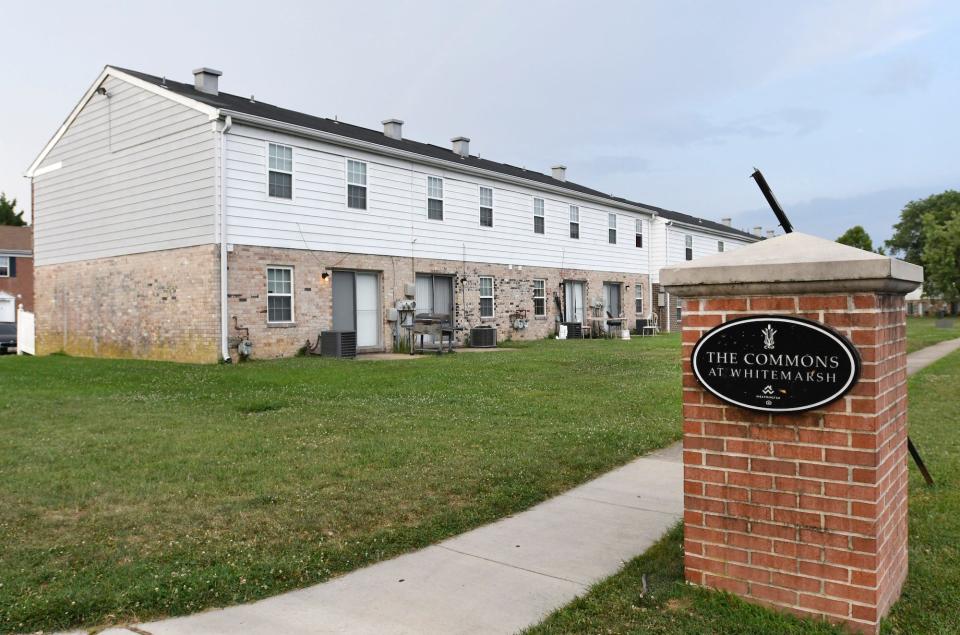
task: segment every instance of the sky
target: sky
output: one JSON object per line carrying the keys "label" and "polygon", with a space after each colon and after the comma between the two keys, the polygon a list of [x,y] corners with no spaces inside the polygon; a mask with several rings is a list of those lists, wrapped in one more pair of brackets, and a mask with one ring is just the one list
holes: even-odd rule
{"label": "sky", "polygon": [[774,228],[776,221],[749,175],[759,166],[797,229],[833,239],[854,224],[863,224],[877,243],[888,237],[904,203],[960,185],[960,3],[868,0],[821,2],[567,2],[563,1],[417,2],[214,2],[169,0],[161,3],[93,2],[0,3],[5,52],[0,58],[4,97],[0,102],[0,188],[29,209],[29,183],[22,174],[104,66],[110,63],[189,83],[192,69],[203,65],[221,70],[220,90],[377,129],[383,118],[403,118],[405,137],[446,146],[455,135],[470,136],[472,153],[544,172],[557,163],[567,164],[569,180],[636,201],[715,219],[732,216],[734,226]]}

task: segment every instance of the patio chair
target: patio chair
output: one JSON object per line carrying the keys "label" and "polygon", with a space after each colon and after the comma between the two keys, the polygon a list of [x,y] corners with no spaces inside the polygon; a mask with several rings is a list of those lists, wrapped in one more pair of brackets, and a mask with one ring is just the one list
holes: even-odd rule
{"label": "patio chair", "polygon": [[641,336],[650,335],[659,335],[658,315],[654,313],[646,319],[641,332]]}

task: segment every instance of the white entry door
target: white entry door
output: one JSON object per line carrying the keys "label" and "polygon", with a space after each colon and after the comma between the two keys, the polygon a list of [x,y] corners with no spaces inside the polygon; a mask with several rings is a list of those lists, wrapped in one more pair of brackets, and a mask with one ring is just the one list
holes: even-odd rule
{"label": "white entry door", "polygon": [[584,286],[583,282],[577,281],[566,281],[565,286],[565,313],[566,321],[584,323]]}
{"label": "white entry door", "polygon": [[5,294],[0,294],[0,322],[16,322],[16,315],[15,298]]}
{"label": "white entry door", "polygon": [[373,273],[356,273],[356,319],[357,347],[376,347],[379,343],[379,309],[377,275]]}

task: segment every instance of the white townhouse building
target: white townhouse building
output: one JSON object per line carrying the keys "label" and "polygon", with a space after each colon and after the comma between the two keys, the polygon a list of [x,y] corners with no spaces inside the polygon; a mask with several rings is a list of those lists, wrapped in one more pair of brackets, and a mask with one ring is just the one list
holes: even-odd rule
{"label": "white townhouse building", "polygon": [[237,357],[239,341],[251,342],[253,358],[293,355],[322,331],[354,331],[359,351],[392,350],[410,316],[396,309],[415,301],[415,315],[428,314],[449,322],[461,343],[472,326],[495,325],[500,340],[542,338],[556,332],[558,322],[588,323],[592,317],[623,317],[628,326],[657,312],[661,328],[672,329],[683,316],[673,301],[658,289],[659,268],[681,261],[735,249],[760,237],[719,223],[612,196],[567,180],[563,165],[546,174],[472,156],[467,137],[455,137],[448,149],[403,138],[402,121],[388,118],[380,131],[288,110],[250,98],[219,92],[219,71],[198,68],[192,85],[108,65],[26,172],[32,183],[38,352],[210,362]]}

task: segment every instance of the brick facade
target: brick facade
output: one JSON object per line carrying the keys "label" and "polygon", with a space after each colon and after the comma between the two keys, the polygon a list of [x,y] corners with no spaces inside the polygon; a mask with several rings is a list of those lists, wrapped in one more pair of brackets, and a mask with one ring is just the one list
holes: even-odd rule
{"label": "brick facade", "polygon": [[[649,310],[650,295],[647,275],[468,262],[236,245],[228,256],[229,278],[228,282],[231,350],[235,353],[236,341],[247,336],[253,344],[253,358],[267,358],[293,355],[309,340],[314,343],[320,331],[330,329],[332,324],[332,278],[322,279],[322,273],[337,270],[371,271],[378,275],[381,303],[381,344],[376,350],[392,351],[395,323],[387,320],[387,309],[404,299],[405,285],[415,283],[416,274],[450,275],[454,281],[454,310],[457,342],[462,344],[472,326],[491,325],[498,329],[498,339],[542,339],[555,333],[558,313],[554,293],[563,301],[562,280],[585,281],[584,299],[587,304],[602,296],[603,282],[622,283],[622,303],[628,326],[633,328],[635,317],[634,284],[644,285],[644,314]],[[274,326],[267,323],[266,270],[268,266],[288,266],[294,269],[294,325]],[[480,318],[479,279],[482,275],[494,277],[494,318]],[[536,278],[545,280],[546,316],[533,316],[533,282]],[[527,310],[527,327],[522,330],[513,328],[513,315],[520,310]]]}
{"label": "brick facade", "polygon": [[[748,600],[795,613],[840,622],[862,632],[877,633],[879,621],[899,595],[907,570],[907,495],[905,302],[901,294],[856,293],[838,294],[713,297],[686,300],[683,327],[683,389],[685,489],[685,563],[688,582],[729,591]],[[846,396],[821,409],[797,414],[756,413],[723,403],[697,384],[689,360],[694,344],[710,328],[737,317],[772,313],[789,314],[820,321],[845,334],[858,348],[864,361],[860,380]]]}
{"label": "brick facade", "polygon": [[189,362],[216,362],[219,358],[219,255],[215,244],[37,267],[35,272],[36,286],[36,345],[38,355],[61,351],[75,355],[126,358],[130,357]]}

